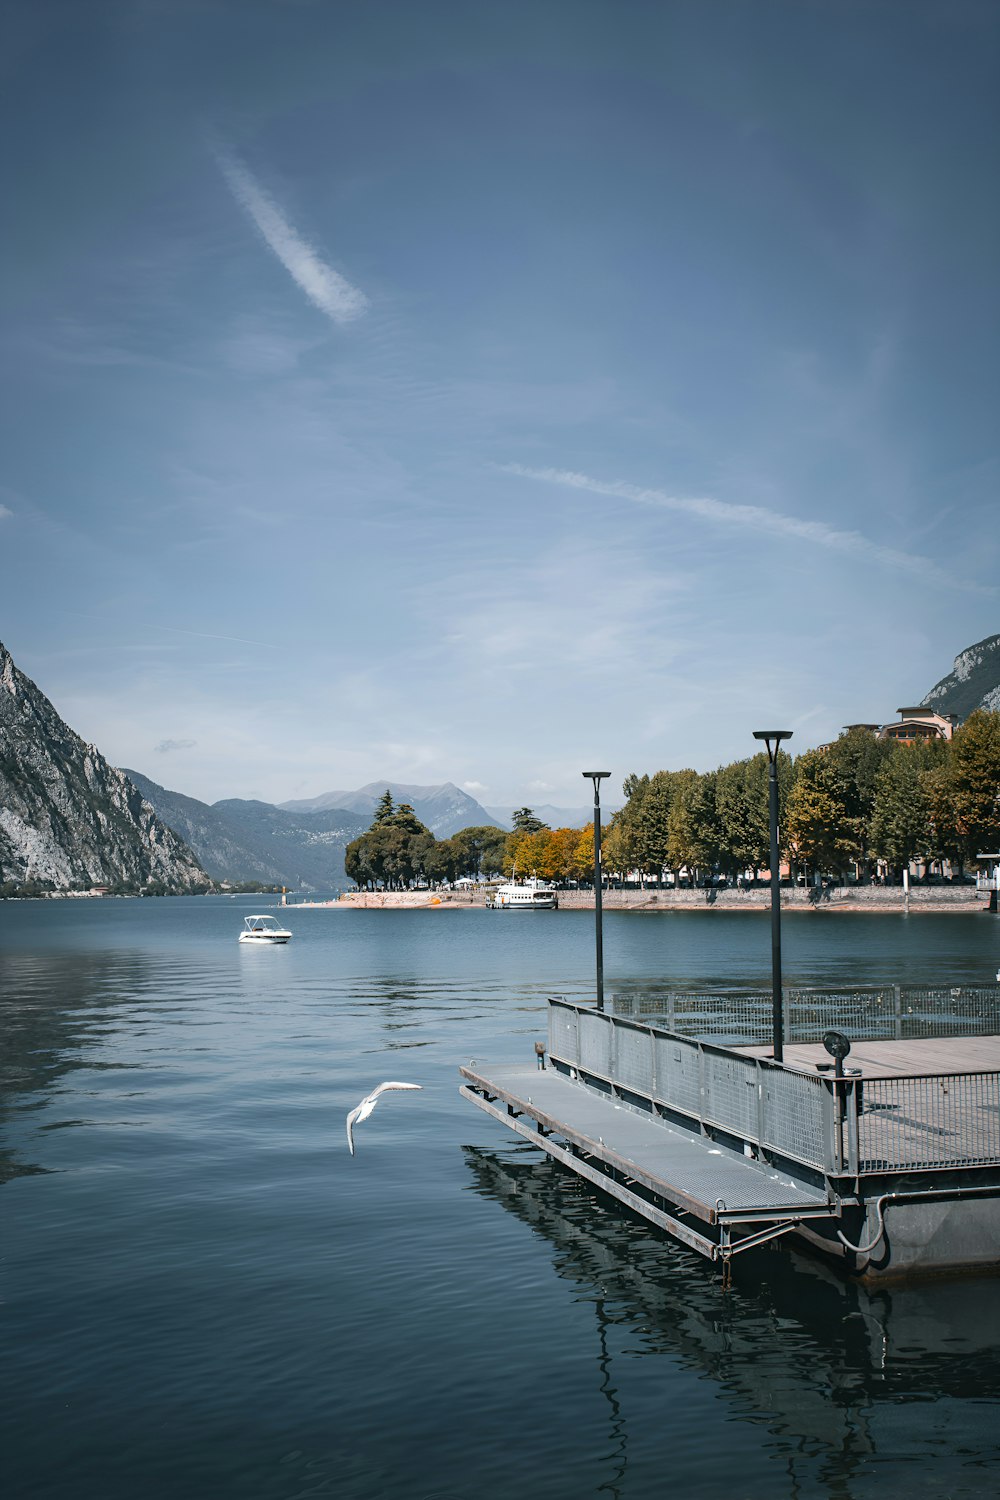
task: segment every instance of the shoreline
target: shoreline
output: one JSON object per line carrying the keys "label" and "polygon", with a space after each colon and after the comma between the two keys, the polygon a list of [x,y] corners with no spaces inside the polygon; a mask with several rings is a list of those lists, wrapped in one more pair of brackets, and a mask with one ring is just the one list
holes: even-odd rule
{"label": "shoreline", "polygon": [[[972,887],[910,889],[908,900],[900,887],[831,887],[824,891],[787,888],[781,891],[781,912],[834,912],[876,914],[988,914],[989,895]],[[605,891],[601,902],[604,910],[624,910],[648,913],[686,911],[718,911],[770,912],[770,891],[766,886],[747,890]],[[377,910],[421,909],[485,909],[485,893],[481,890],[470,894],[445,891],[357,892],[343,894],[337,902],[294,903],[302,907],[331,907]],[[592,891],[559,891],[559,908],[566,910],[595,910],[595,900]],[[283,909],[294,910],[292,903]]]}

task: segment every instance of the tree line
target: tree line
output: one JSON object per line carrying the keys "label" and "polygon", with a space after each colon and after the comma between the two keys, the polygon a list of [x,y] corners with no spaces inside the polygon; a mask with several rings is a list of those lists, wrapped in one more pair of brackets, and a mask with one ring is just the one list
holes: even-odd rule
{"label": "tree line", "polygon": [[[780,852],[794,869],[841,878],[851,873],[868,879],[879,862],[897,875],[912,861],[949,862],[960,872],[980,854],[1000,847],[1000,712],[974,712],[951,739],[907,742],[879,738],[861,727],[845,731],[836,741],[793,758],[781,750],[777,757]],[[657,878],[686,869],[692,876],[718,871],[730,878],[769,867],[768,758],[762,753],[706,773],[687,770],[628,777],[624,785],[628,803],[612,820],[604,842],[605,868]]]}
{"label": "tree line", "polygon": [[[978,710],[956,731],[953,740],[900,742],[854,727],[834,742],[794,757],[780,750],[777,759],[780,853],[795,871],[840,878],[852,873],[865,880],[880,864],[898,876],[911,861],[948,862],[960,872],[980,853],[1000,849],[1000,713]],[[769,762],[762,753],[703,773],[688,769],[627,776],[623,786],[627,804],[612,815],[602,837],[605,874],[656,880],[685,871],[693,881],[718,873],[730,879],[769,868]],[[360,886],[404,888],[413,883],[437,884],[463,878],[536,877],[553,882],[586,882],[593,879],[593,829],[549,828],[526,807],[515,812],[511,833],[492,826],[471,827],[438,841],[407,804],[396,806],[386,790],[368,831],[346,847],[346,875]]]}
{"label": "tree line", "polygon": [[514,812],[512,832],[490,825],[470,827],[440,841],[418,820],[410,804],[395,805],[388,789],[380,799],[370,828],[345,849],[345,872],[361,888],[380,886],[390,889],[404,889],[415,883],[439,884],[465,878],[476,880],[502,876],[532,876],[554,881],[593,878],[593,829],[550,829],[527,806]]}

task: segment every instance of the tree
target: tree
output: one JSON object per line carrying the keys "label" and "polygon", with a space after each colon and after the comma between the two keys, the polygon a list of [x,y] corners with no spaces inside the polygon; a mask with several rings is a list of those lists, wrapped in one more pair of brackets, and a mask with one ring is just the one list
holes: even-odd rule
{"label": "tree", "polygon": [[860,838],[855,821],[846,816],[850,787],[844,770],[824,747],[806,752],[797,759],[795,783],[789,798],[784,830],[789,846],[798,857],[823,870],[843,876],[849,865],[859,858]]}
{"label": "tree", "polygon": [[675,775],[673,793],[668,818],[668,866],[677,873],[686,866],[692,873],[706,862],[697,834],[694,812],[694,797],[701,777],[693,770],[683,770]]}
{"label": "tree", "polygon": [[404,886],[425,874],[436,841],[432,833],[417,819],[412,807],[405,803],[389,812],[391,798],[388,790],[380,802],[369,830],[347,846],[345,853],[345,872],[359,884],[383,883],[390,888]]}
{"label": "tree", "polygon": [[491,825],[479,825],[458,831],[449,841],[454,845],[458,855],[457,874],[475,878],[496,873],[502,870],[505,846],[508,836],[504,830]]}
{"label": "tree", "polygon": [[512,815],[513,833],[534,833],[549,826],[536,817],[532,809],[528,807],[523,807],[515,811]]}
{"label": "tree", "polygon": [[[770,765],[766,753],[760,753],[753,757],[722,767],[716,772],[715,785],[716,829],[722,861],[731,876],[749,868],[755,871],[768,867],[770,855],[769,798]],[[779,750],[777,758],[777,772],[779,799],[779,834],[784,835],[784,810],[788,804],[796,774],[791,757]],[[783,837],[783,848],[788,846]]]}
{"label": "tree", "polygon": [[893,759],[899,747],[893,739],[881,740],[863,727],[855,727],[843,733],[826,750],[827,757],[840,774],[844,791],[844,817],[850,824],[857,851],[855,860],[859,868],[868,864],[871,825],[881,771]]}
{"label": "tree", "polygon": [[381,825],[391,820],[395,812],[393,798],[388,788],[379,800],[374,814],[372,826]]}
{"label": "tree", "polygon": [[949,762],[951,790],[959,839],[959,859],[974,859],[978,853],[995,851],[1000,845],[1000,712],[975,710],[956,732],[950,747]]}
{"label": "tree", "polygon": [[869,830],[870,851],[888,862],[896,870],[907,868],[912,859],[928,857],[934,847],[930,802],[922,778],[928,767],[927,749],[921,742],[911,745],[900,745],[884,762],[878,774]]}

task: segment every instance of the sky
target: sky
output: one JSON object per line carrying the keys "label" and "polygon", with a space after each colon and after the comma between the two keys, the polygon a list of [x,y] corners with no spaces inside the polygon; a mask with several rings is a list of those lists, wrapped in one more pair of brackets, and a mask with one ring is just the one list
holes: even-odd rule
{"label": "sky", "polygon": [[0,241],[0,638],[67,721],[110,760],[201,800],[304,798],[381,779],[460,785],[485,804],[584,804],[583,769],[610,770],[609,805],[629,772],[714,767],[753,753],[755,728],[791,728],[797,753],[920,700],[963,648],[999,630],[1000,8],[991,0],[367,0],[6,0],[0,37],[5,229]]}

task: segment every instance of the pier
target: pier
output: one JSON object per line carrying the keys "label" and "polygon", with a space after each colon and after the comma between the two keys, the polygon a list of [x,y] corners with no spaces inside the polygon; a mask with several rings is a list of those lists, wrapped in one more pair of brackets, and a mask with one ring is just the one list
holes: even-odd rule
{"label": "pier", "polygon": [[[869,1280],[986,1267],[1000,1260],[1000,985],[973,988],[787,993],[785,1059],[776,1063],[767,1044],[770,995],[659,994],[653,1016],[636,1015],[642,997],[615,997],[609,1012],[557,998],[548,1001],[548,1039],[521,1063],[463,1066],[461,1092],[471,1102],[667,1233],[722,1266],[746,1249],[793,1234],[835,1257],[845,1270]],[[835,1028],[855,1040],[846,1067],[832,1062],[821,1038]]]}

